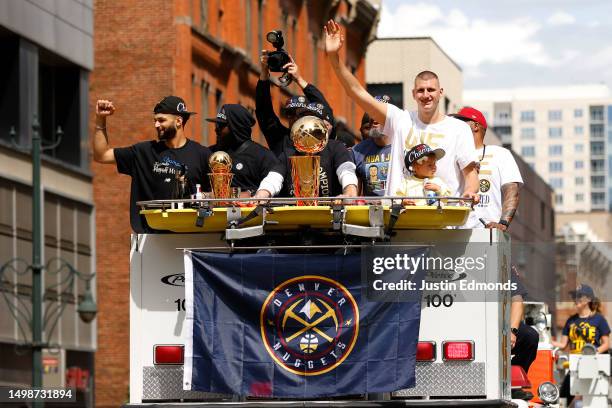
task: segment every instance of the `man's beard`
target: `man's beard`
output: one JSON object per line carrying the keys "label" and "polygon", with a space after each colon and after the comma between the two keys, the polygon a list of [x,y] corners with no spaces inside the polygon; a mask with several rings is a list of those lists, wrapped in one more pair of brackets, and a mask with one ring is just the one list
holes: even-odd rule
{"label": "man's beard", "polygon": [[379,128],[375,127],[374,127],[369,130],[368,135],[369,138],[376,139],[381,138],[385,136]]}
{"label": "man's beard", "polygon": [[163,133],[159,127],[157,130],[158,134],[158,138],[160,141],[164,141],[173,139],[176,135],[176,131],[177,131],[176,127],[173,125],[163,130]]}

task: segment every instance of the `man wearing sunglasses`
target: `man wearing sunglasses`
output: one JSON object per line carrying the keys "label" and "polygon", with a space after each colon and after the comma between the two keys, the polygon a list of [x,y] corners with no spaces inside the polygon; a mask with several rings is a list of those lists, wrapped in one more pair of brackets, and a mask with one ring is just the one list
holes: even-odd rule
{"label": "man wearing sunglasses", "polygon": [[163,199],[179,199],[186,198],[195,193],[197,183],[206,189],[209,184],[207,174],[209,170],[208,160],[211,153],[209,149],[192,140],[186,138],[184,128],[190,116],[196,113],[187,111],[184,99],[176,96],[167,96],[155,105],[153,112],[155,128],[157,132],[158,140],[141,142],[128,147],[110,148],[107,132],[107,118],[115,113],[114,103],[109,100],[98,100],[96,104],[96,123],[93,141],[93,157],[96,162],[104,164],[116,164],[118,172],[131,176],[130,211],[130,221],[133,231],[139,233],[149,233],[154,232],[148,225],[144,216],[140,215],[136,202]]}
{"label": "man wearing sunglasses", "polygon": [[254,198],[267,198],[277,195],[282,188],[285,172],[285,168],[271,151],[251,140],[251,134],[252,128],[255,124],[255,120],[249,111],[239,104],[224,104],[216,117],[205,120],[215,123],[215,131],[217,138],[216,144],[210,147],[212,151],[223,151],[229,154],[232,161],[232,172],[234,176],[232,180],[232,187],[238,187],[244,192],[254,193]]}
{"label": "man wearing sunglasses", "polygon": [[260,58],[261,64],[261,75],[256,87],[256,115],[259,126],[271,151],[278,157],[284,152],[289,156],[294,155],[295,151],[289,137],[290,129],[293,124],[305,111],[308,103],[319,103],[324,105],[329,113],[329,122],[334,125],[333,113],[323,94],[313,85],[304,80],[300,75],[298,66],[293,60],[284,66],[304,93],[304,96],[290,96],[280,112],[288,121],[288,127],[284,126],[274,111],[272,101],[270,89],[270,75],[267,59],[267,50],[263,50]]}

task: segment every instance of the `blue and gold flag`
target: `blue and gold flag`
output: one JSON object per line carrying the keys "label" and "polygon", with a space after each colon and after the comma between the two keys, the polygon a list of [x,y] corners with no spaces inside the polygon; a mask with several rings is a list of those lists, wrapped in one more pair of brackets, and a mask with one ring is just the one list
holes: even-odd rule
{"label": "blue and gold flag", "polygon": [[184,380],[184,389],[209,392],[266,397],[308,398],[394,391],[414,386],[416,351],[420,319],[420,302],[370,302],[362,296],[361,268],[360,255],[219,254],[185,251],[187,326]]}

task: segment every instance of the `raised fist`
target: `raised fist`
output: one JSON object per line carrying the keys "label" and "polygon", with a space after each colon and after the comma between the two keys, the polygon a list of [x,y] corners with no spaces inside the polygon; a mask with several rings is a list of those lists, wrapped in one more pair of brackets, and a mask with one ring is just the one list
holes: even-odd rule
{"label": "raised fist", "polygon": [[108,100],[98,100],[96,104],[96,115],[99,116],[108,116],[112,115],[115,111],[115,108],[112,102]]}

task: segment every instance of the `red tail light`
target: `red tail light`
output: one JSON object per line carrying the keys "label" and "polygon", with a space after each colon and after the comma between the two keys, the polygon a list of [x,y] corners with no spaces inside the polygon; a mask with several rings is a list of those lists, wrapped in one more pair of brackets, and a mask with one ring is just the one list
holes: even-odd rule
{"label": "red tail light", "polygon": [[443,355],[443,360],[450,360],[469,361],[474,360],[474,341],[446,341],[442,343]]}
{"label": "red tail light", "polygon": [[169,364],[174,364],[179,365],[184,363],[184,345],[154,345],[154,364],[158,365]]}
{"label": "red tail light", "polygon": [[416,359],[418,361],[435,361],[436,357],[436,343],[432,341],[424,341],[422,342],[418,342],[417,346]]}

